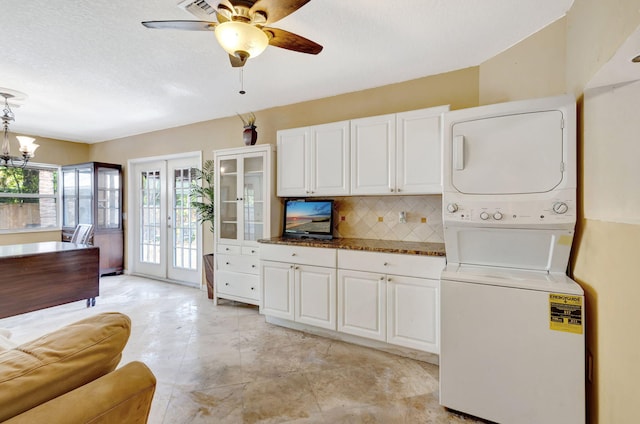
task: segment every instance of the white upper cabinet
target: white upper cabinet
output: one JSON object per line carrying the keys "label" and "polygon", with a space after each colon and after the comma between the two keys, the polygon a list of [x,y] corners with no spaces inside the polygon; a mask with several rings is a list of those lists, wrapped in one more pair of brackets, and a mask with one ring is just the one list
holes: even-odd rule
{"label": "white upper cabinet", "polygon": [[278,165],[277,192],[280,197],[337,196],[349,195],[349,120],[321,125],[278,131]]}
{"label": "white upper cabinet", "polygon": [[309,195],[316,196],[333,196],[348,195],[350,188],[349,180],[350,152],[350,136],[349,132],[350,124],[348,120],[311,127],[311,141],[310,168],[311,174]]}
{"label": "white upper cabinet", "polygon": [[277,196],[282,197],[307,196],[308,175],[310,175],[307,157],[310,155],[309,150],[310,138],[309,127],[277,131]]}
{"label": "white upper cabinet", "polygon": [[379,194],[394,194],[396,186],[395,171],[396,136],[395,132],[396,114],[385,115],[356,119],[351,121],[351,195]]}
{"label": "white upper cabinet", "polygon": [[450,109],[447,105],[407,112],[351,120],[351,194],[360,195],[403,194],[441,194],[441,172],[442,114]]}
{"label": "white upper cabinet", "polygon": [[449,110],[448,106],[437,107],[396,114],[396,191],[407,194],[442,193],[442,115]]}

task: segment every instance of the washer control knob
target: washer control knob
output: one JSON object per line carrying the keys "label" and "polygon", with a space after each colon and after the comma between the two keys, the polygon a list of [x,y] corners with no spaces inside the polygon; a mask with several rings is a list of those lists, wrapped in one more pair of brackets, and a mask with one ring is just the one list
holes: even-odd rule
{"label": "washer control knob", "polygon": [[455,203],[449,203],[447,206],[447,211],[451,213],[454,213],[458,211],[458,205]]}
{"label": "washer control knob", "polygon": [[501,220],[503,218],[503,214],[501,212],[497,211],[493,214],[493,218],[496,220]]}
{"label": "washer control knob", "polygon": [[489,215],[490,216],[487,212],[483,212],[480,214],[480,218],[483,220],[485,220],[489,219]]}
{"label": "washer control knob", "polygon": [[553,211],[558,214],[563,214],[567,212],[569,208],[567,204],[563,202],[555,202],[553,206]]}

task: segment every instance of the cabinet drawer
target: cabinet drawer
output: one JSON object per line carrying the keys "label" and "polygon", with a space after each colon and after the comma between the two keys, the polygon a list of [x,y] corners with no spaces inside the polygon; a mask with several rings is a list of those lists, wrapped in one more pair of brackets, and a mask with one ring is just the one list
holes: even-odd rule
{"label": "cabinet drawer", "polygon": [[222,271],[217,271],[215,277],[216,291],[222,295],[226,294],[255,300],[259,300],[259,275],[251,275]]}
{"label": "cabinet drawer", "polygon": [[440,278],[440,274],[445,265],[445,258],[432,256],[399,254],[375,252],[367,252],[351,250],[338,250],[338,268],[365,271],[386,274],[403,275],[412,277],[438,279]]}
{"label": "cabinet drawer", "polygon": [[221,271],[240,272],[240,273],[257,274],[259,273],[259,257],[257,256],[236,255],[216,254],[217,265],[217,269]]}
{"label": "cabinet drawer", "polygon": [[242,255],[254,256],[258,257],[260,252],[259,248],[254,246],[250,246],[250,247],[245,246],[241,248],[241,251]]}
{"label": "cabinet drawer", "polygon": [[261,246],[260,257],[262,260],[266,260],[318,266],[329,267],[336,267],[336,249],[307,247],[288,245],[280,245],[268,244]]}
{"label": "cabinet drawer", "polygon": [[216,249],[216,253],[225,254],[241,254],[242,250],[241,246],[229,245],[223,245],[219,244]]}

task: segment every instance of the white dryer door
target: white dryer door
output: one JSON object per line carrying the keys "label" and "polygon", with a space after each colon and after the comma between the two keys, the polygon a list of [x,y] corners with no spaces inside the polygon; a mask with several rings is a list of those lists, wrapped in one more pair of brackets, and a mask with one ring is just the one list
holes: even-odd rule
{"label": "white dryer door", "polygon": [[536,112],[497,116],[454,123],[452,130],[452,139],[447,141],[452,142],[452,184],[459,192],[469,194],[520,194],[548,192],[559,184],[563,177],[563,113],[558,110]]}

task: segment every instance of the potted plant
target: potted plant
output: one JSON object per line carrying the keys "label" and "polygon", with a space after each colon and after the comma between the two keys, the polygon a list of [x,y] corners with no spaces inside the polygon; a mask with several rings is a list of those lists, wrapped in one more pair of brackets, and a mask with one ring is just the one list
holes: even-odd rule
{"label": "potted plant", "polygon": [[[201,169],[195,168],[194,173],[195,178],[192,183],[189,194],[191,206],[195,209],[198,218],[198,222],[203,225],[207,224],[211,233],[214,231],[214,219],[215,215],[214,202],[215,161],[206,159]],[[214,282],[213,271],[213,253],[203,255],[203,261],[207,283],[207,291],[209,299],[213,299],[213,286]]]}
{"label": "potted plant", "polygon": [[245,145],[249,146],[250,145],[255,145],[257,140],[257,134],[255,122],[256,122],[256,115],[252,112],[245,117],[239,114],[237,114],[243,123],[244,130],[243,133],[243,138]]}

